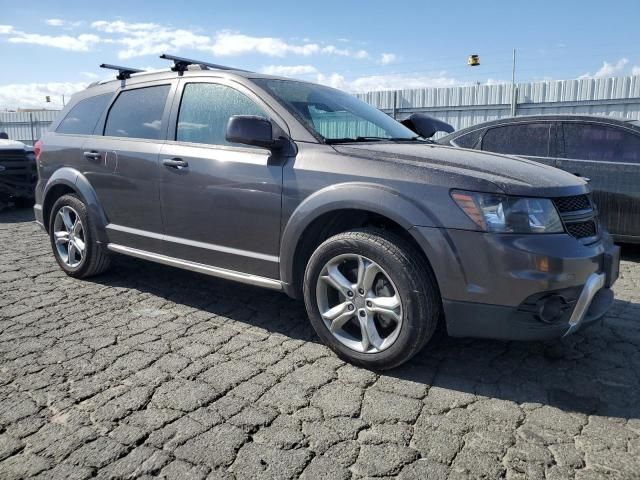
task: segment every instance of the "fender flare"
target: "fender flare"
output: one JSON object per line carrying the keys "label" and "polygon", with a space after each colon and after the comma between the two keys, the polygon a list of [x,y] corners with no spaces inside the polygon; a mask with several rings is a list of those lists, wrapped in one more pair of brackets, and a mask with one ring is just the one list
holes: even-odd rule
{"label": "fender flare", "polygon": [[[86,206],[91,220],[96,227],[96,231],[98,236],[98,241],[106,242],[106,232],[105,227],[109,223],[95,191],[85,176],[77,170],[69,167],[64,167],[55,171],[53,175],[49,178],[43,192],[43,215],[46,211],[47,216],[52,205],[50,204],[51,194],[54,188],[59,185],[63,185],[73,190],[81,199]],[[45,227],[48,232],[48,218],[44,218]]]}
{"label": "fender flare", "polygon": [[431,226],[439,224],[434,215],[423,206],[418,204],[409,198],[390,188],[376,184],[356,182],[350,182],[330,186],[317,191],[305,199],[295,210],[289,218],[282,234],[282,239],[280,249],[280,277],[287,291],[293,291],[295,254],[301,237],[306,229],[311,223],[322,215],[330,212],[347,209],[368,211],[388,218],[409,231],[414,225]]}

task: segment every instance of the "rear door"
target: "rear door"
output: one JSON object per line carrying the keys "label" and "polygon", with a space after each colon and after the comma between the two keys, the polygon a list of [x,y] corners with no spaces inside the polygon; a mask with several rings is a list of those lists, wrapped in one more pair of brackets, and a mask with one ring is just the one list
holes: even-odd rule
{"label": "rear door", "polygon": [[232,81],[208,77],[204,79],[183,79],[173,107],[169,138],[161,153],[160,165],[161,195],[165,229],[165,251],[171,257],[269,278],[279,278],[279,244],[283,159],[263,148],[228,143],[225,139],[226,126],[230,117],[236,115],[256,115],[271,119],[282,127],[286,126],[261,99],[244,86]]}
{"label": "rear door", "polygon": [[536,121],[534,122],[526,122],[512,123],[489,128],[482,138],[481,149],[485,151],[520,156],[534,161],[556,167],[555,148],[555,123],[551,121]]}
{"label": "rear door", "polygon": [[99,198],[109,222],[107,232],[112,243],[150,251],[160,251],[162,244],[161,239],[163,227],[159,195],[159,175],[158,156],[166,135],[169,107],[176,82],[164,81],[132,86],[119,92],[99,126],[99,135],[88,138],[83,147],[87,162],[94,165],[88,176]]}
{"label": "rear door", "polygon": [[640,136],[632,130],[623,127],[592,122],[564,121],[562,125],[561,139],[562,157],[558,162],[558,167],[574,174],[589,178],[594,200],[599,210],[601,222],[611,233],[620,236],[640,236]]}

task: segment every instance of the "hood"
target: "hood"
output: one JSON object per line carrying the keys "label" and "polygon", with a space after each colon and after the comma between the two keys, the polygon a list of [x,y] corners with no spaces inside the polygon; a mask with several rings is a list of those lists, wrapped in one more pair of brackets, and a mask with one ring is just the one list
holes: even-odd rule
{"label": "hood", "polygon": [[[370,158],[376,160],[418,165],[427,168],[478,179],[479,187],[489,181],[507,194],[543,197],[575,195],[589,192],[589,187],[585,181],[567,172],[522,158],[434,144],[422,143],[388,142],[372,142],[364,144],[332,145],[336,150],[343,154]],[[451,188],[460,188],[452,183]]]}
{"label": "hood", "polygon": [[24,144],[24,143],[17,141],[4,139],[0,139],[0,150],[17,150],[19,149],[24,150],[31,149]]}

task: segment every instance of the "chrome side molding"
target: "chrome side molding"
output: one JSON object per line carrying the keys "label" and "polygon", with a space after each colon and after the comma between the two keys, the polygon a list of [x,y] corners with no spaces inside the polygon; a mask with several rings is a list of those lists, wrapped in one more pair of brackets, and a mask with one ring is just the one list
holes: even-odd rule
{"label": "chrome side molding", "polygon": [[106,247],[114,252],[159,263],[200,273],[216,277],[271,289],[276,290],[282,290],[283,286],[281,281],[260,276],[235,271],[171,257],[155,253],[128,247],[116,244],[110,243]]}

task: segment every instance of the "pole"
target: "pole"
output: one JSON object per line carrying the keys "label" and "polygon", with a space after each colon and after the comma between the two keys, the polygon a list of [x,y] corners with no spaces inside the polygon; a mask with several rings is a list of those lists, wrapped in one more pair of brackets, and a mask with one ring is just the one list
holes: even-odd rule
{"label": "pole", "polygon": [[31,139],[31,144],[34,145],[35,143],[34,127],[33,122],[33,113],[30,113],[30,121]]}
{"label": "pole", "polygon": [[516,57],[516,50],[514,47],[513,51],[512,68],[512,93],[511,112],[511,116],[516,116],[517,102],[517,89],[515,81]]}

